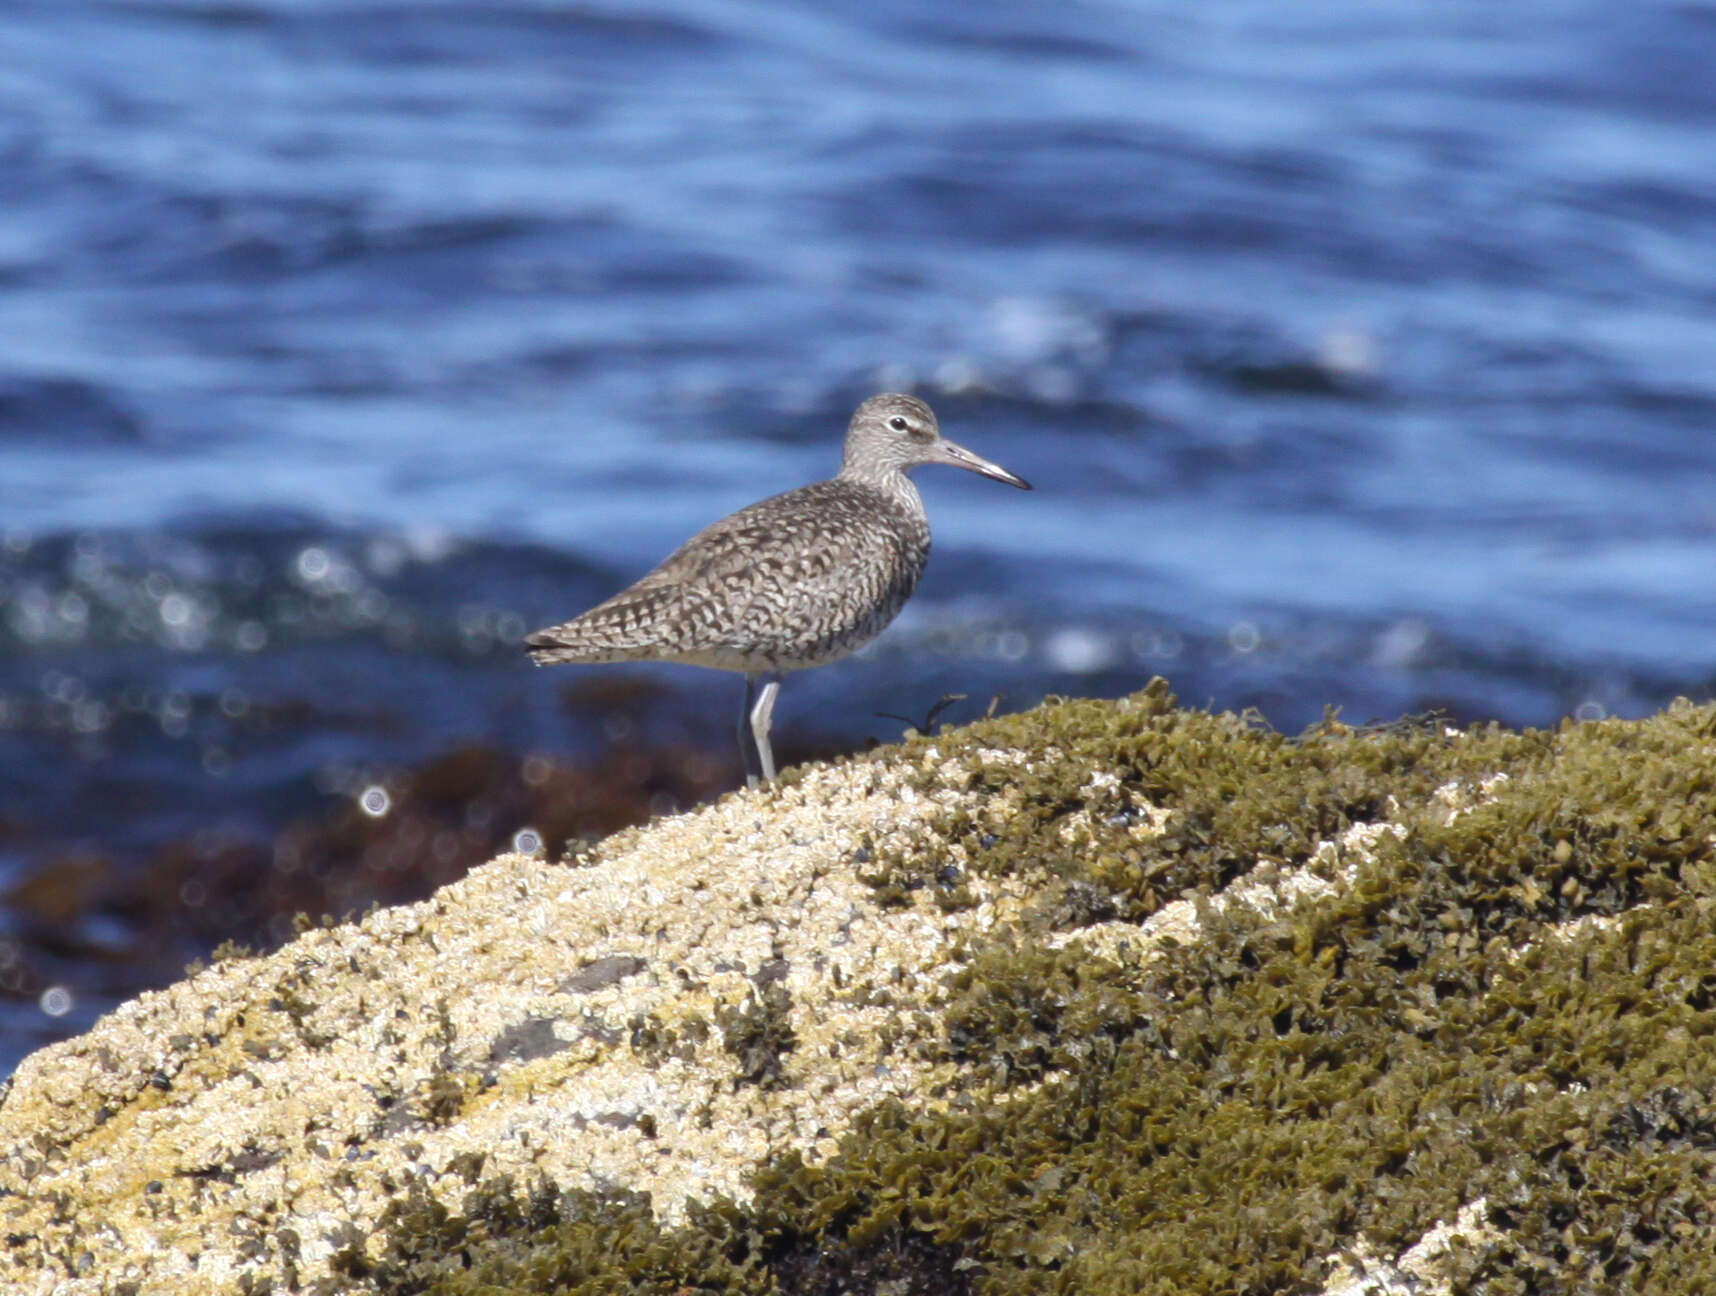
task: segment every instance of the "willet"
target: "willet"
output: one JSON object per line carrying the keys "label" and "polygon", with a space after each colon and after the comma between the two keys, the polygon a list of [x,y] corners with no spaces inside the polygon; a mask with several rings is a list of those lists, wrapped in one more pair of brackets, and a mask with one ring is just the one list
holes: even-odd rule
{"label": "willet", "polygon": [[776,776],[769,736],[773,708],[784,672],[827,664],[856,651],[890,623],[914,591],[929,559],[930,535],[922,498],[906,473],[919,465],[947,463],[1024,490],[1028,482],[944,438],[928,404],[909,395],[887,393],[865,400],[850,419],[839,475],[766,499],[713,523],[630,587],[572,620],[531,634],[524,639],[536,663],[673,662],[744,673],[748,690],[737,733],[750,785]]}

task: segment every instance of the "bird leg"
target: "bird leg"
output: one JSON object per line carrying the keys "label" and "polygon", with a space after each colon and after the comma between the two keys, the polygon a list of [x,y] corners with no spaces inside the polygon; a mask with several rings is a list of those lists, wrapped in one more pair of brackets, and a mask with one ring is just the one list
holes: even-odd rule
{"label": "bird leg", "polygon": [[746,679],[746,698],[737,724],[737,739],[746,775],[746,786],[755,787],[758,782],[758,763],[751,731],[750,718],[755,702],[757,676],[747,674]]}
{"label": "bird leg", "polygon": [[[739,739],[746,766],[748,786],[756,786],[759,781],[757,771],[760,766],[761,782],[773,782],[776,772],[769,735],[774,704],[782,682],[779,674],[771,673],[760,677],[763,681],[760,691],[756,687],[759,676],[747,674],[747,691],[745,713],[740,720]],[[756,760],[752,760],[753,744]]]}

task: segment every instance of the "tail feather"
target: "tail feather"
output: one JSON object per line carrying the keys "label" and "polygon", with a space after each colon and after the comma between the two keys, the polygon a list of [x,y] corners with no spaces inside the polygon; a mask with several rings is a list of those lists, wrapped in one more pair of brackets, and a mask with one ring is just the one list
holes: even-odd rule
{"label": "tail feather", "polygon": [[663,647],[660,637],[670,599],[669,591],[658,589],[640,591],[629,590],[568,622],[531,633],[523,640],[533,660],[540,665],[563,663],[595,663],[643,659],[659,656]]}

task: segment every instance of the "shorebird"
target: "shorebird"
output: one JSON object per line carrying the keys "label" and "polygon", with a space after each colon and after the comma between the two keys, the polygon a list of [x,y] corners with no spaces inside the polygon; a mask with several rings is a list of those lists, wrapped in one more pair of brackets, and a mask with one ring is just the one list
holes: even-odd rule
{"label": "shorebird", "polygon": [[862,402],[849,423],[841,468],[835,477],[776,495],[723,518],[696,535],[635,584],[570,621],[529,634],[524,641],[535,663],[672,662],[743,673],[748,687],[737,731],[749,785],[776,778],[769,733],[783,673],[827,664],[856,651],[890,623],[913,593],[929,559],[930,533],[922,499],[906,473],[921,465],[946,463],[1028,491],[1029,482],[943,437],[930,406],[909,394],[885,393]]}

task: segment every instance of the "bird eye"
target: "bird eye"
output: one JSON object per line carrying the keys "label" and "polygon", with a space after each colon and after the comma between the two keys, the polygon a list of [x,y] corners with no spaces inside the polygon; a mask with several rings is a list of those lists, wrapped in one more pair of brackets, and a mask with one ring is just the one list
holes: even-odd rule
{"label": "bird eye", "polygon": [[908,424],[906,418],[899,416],[894,416],[889,421],[889,426],[896,431],[903,431],[907,430]]}

